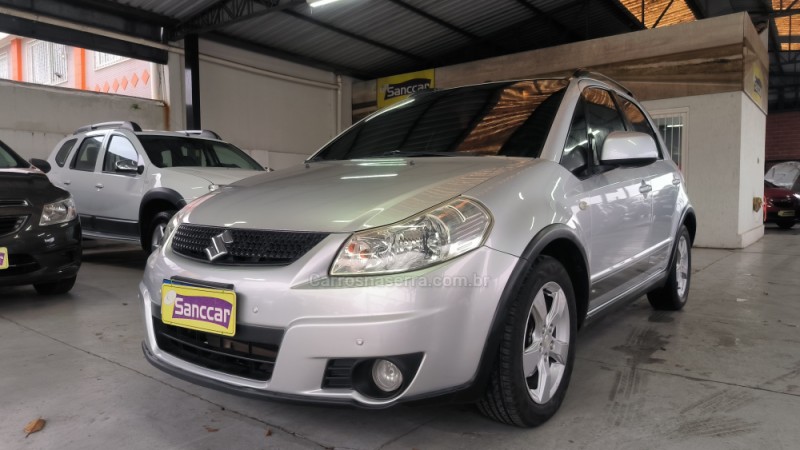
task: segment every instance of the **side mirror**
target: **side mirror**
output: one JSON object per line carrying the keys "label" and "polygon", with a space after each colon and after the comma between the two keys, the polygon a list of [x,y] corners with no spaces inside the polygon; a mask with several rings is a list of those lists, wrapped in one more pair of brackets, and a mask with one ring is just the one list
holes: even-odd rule
{"label": "side mirror", "polygon": [[268,172],[274,171],[275,170],[270,167],[266,166],[263,168]]}
{"label": "side mirror", "polygon": [[139,165],[137,168],[137,173],[140,175],[144,173],[145,167],[144,165]]}
{"label": "side mirror", "polygon": [[36,158],[32,158],[31,157],[30,162],[32,165],[40,170],[45,173],[49,173],[50,172],[52,168],[50,164],[45,160]]}
{"label": "side mirror", "polygon": [[125,160],[122,160],[115,162],[115,171],[122,173],[139,173],[139,167],[134,162]]}
{"label": "side mirror", "polygon": [[648,164],[658,160],[658,153],[654,139],[649,134],[638,132],[626,132],[616,131],[609,134],[604,141],[600,157],[601,164]]}

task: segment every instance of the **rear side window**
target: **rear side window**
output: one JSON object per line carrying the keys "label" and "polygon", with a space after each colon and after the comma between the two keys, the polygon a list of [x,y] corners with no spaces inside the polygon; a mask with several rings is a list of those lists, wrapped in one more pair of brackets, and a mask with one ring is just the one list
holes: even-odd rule
{"label": "rear side window", "polygon": [[65,142],[64,142],[56,154],[55,159],[56,164],[60,167],[63,167],[66,162],[69,155],[77,140],[78,139],[71,139]]}
{"label": "rear side window", "polygon": [[84,171],[94,171],[97,158],[102,144],[103,136],[91,136],[84,139],[74,157],[70,166],[72,169]]}

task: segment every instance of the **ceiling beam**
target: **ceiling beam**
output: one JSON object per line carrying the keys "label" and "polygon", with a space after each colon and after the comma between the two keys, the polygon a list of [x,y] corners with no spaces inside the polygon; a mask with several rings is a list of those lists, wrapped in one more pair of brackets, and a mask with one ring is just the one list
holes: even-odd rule
{"label": "ceiling beam", "polygon": [[611,12],[626,26],[630,28],[633,31],[643,30],[646,28],[644,24],[629,11],[625,6],[621,4],[619,0],[604,0],[610,7]]}
{"label": "ceiling beam", "polygon": [[300,5],[307,5],[306,0],[219,0],[201,11],[183,20],[170,30],[170,40],[179,40],[188,34],[202,34],[218,30],[226,26],[288,9]]}
{"label": "ceiling beam", "polygon": [[488,47],[494,51],[504,51],[504,46],[498,43],[477,35],[442,19],[415,6],[409,4],[402,0],[387,0],[390,2],[447,29],[463,36],[473,41]]}
{"label": "ceiling beam", "polygon": [[435,64],[423,57],[374,40],[319,20],[315,18],[287,9],[282,13],[333,32],[370,45],[402,56],[414,61],[425,64],[431,67],[435,67]]}
{"label": "ceiling beam", "polygon": [[545,19],[551,26],[559,31],[567,37],[571,41],[580,41],[585,39],[578,35],[566,25],[555,18],[549,13],[532,4],[526,0],[516,0],[516,2],[526,8],[537,16]]}
{"label": "ceiling beam", "polygon": [[653,25],[652,28],[657,28],[658,25],[674,2],[674,0],[670,0]]}

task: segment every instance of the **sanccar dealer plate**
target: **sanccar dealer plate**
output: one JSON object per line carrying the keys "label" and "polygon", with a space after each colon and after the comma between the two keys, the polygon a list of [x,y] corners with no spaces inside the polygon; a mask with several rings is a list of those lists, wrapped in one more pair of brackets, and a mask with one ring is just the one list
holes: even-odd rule
{"label": "sanccar dealer plate", "polygon": [[236,295],[233,290],[221,289],[208,287],[192,286],[174,282],[170,280],[164,280],[162,287],[161,315],[163,323],[190,329],[214,333],[232,337],[236,330]]}
{"label": "sanccar dealer plate", "polygon": [[795,216],[795,211],[793,210],[783,210],[778,212],[778,216],[783,217],[791,217]]}
{"label": "sanccar dealer plate", "polygon": [[9,267],[9,263],[8,258],[9,258],[8,251],[6,247],[0,247],[0,270],[6,269]]}

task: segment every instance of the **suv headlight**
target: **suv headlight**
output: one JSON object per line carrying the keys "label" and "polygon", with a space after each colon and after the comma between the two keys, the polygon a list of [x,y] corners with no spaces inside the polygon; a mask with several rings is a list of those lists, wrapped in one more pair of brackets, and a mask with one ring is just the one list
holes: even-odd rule
{"label": "suv headlight", "polygon": [[52,225],[68,222],[76,218],[77,214],[73,198],[69,196],[68,198],[55,202],[44,205],[39,225],[41,226]]}
{"label": "suv headlight", "polygon": [[491,217],[487,210],[475,200],[462,197],[458,197],[396,224],[353,233],[340,251],[330,270],[331,275],[367,275],[395,273],[416,270],[449,260],[479,247],[484,241],[492,223]]}

